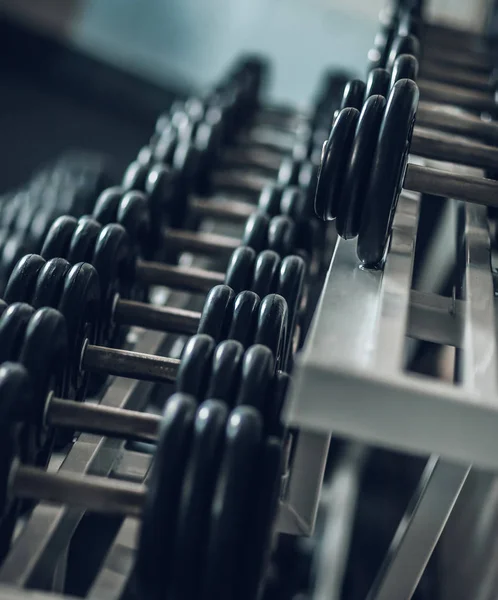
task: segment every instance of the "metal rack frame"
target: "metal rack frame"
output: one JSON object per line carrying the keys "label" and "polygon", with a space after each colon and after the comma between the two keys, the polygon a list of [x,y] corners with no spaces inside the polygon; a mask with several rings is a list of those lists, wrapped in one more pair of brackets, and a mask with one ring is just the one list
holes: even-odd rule
{"label": "metal rack frame", "polygon": [[[450,220],[457,245],[457,211],[462,209],[464,217],[464,300],[412,291],[412,273],[420,203],[420,195],[402,192],[396,213],[392,240],[383,273],[359,269],[353,242],[338,240],[323,292],[306,348],[296,366],[295,379],[286,416],[288,423],[315,432],[334,432],[365,444],[373,444],[430,457],[408,510],[399,527],[383,566],[368,598],[374,600],[411,597],[467,479],[471,463],[497,471],[498,460],[495,430],[498,415],[495,299],[489,225],[486,208],[455,202]],[[461,350],[460,383],[445,382],[405,371],[404,367],[411,343],[410,338],[451,345]],[[323,589],[331,588],[334,575],[325,554],[313,600],[324,598]],[[329,527],[333,528],[334,513],[330,512]],[[453,166],[460,172],[470,170]]]}

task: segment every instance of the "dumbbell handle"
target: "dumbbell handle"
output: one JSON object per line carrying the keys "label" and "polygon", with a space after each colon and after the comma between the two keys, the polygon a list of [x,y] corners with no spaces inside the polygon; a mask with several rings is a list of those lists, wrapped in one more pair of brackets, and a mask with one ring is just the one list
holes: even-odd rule
{"label": "dumbbell handle", "polygon": [[485,140],[494,145],[498,145],[498,123],[490,121],[485,121],[478,117],[467,113],[457,108],[445,107],[438,104],[420,101],[417,112],[417,124],[423,126],[441,129],[457,134],[481,139]]}
{"label": "dumbbell handle", "polygon": [[136,301],[118,299],[115,305],[113,316],[114,323],[124,325],[141,327],[148,329],[190,335],[194,335],[197,331],[201,315],[200,312],[173,307],[165,306],[158,306]]}
{"label": "dumbbell handle", "polygon": [[493,146],[487,145],[464,138],[459,138],[452,135],[417,126],[415,126],[410,149],[412,153],[431,159],[445,161],[483,169],[498,169],[498,148]]}
{"label": "dumbbell handle", "polygon": [[429,62],[423,63],[422,73],[422,77],[446,83],[450,83],[454,85],[459,85],[490,93],[492,90],[489,75],[486,74],[474,73],[468,70],[449,69]]}
{"label": "dumbbell handle", "polygon": [[52,397],[48,400],[45,415],[45,421],[48,426],[66,428],[73,430],[116,437],[150,443],[157,442],[161,420],[157,415],[105,406],[78,402]]}
{"label": "dumbbell handle", "polygon": [[438,102],[445,104],[460,106],[481,112],[487,111],[492,112],[496,110],[497,106],[494,98],[492,94],[480,91],[474,91],[448,84],[420,79],[417,83],[422,97],[427,100]]}
{"label": "dumbbell handle", "polygon": [[82,353],[81,366],[83,370],[128,378],[159,382],[174,382],[181,360],[159,356],[87,344],[83,349]]}
{"label": "dumbbell handle", "polygon": [[498,207],[498,181],[474,176],[464,175],[412,164],[408,164],[403,184],[403,188],[413,191],[462,200],[472,203],[493,207]]}
{"label": "dumbbell handle", "polygon": [[18,463],[13,465],[11,474],[9,491],[18,498],[37,500],[58,504],[65,504],[100,513],[140,517],[144,509],[146,498],[146,486],[140,485],[88,475],[82,477],[74,474],[60,473],[51,473]]}
{"label": "dumbbell handle", "polygon": [[438,64],[445,68],[451,69],[455,67],[463,68],[467,68],[476,72],[483,73],[488,73],[492,70],[493,66],[490,61],[488,56],[482,53],[471,53],[467,51],[461,51],[457,52],[453,51],[449,53],[439,50],[427,48],[425,52],[429,55],[428,51],[430,50],[430,61]]}
{"label": "dumbbell handle", "polygon": [[209,200],[205,200],[201,198],[193,198],[190,202],[190,208],[192,213],[200,217],[222,220],[226,220],[243,223],[254,213],[254,206],[249,203],[241,201],[233,200],[229,202],[213,199]]}
{"label": "dumbbell handle", "polygon": [[180,287],[180,288],[193,293],[208,293],[213,287],[224,283],[225,277],[224,273],[193,267],[188,268],[160,263],[138,260],[136,264],[135,274],[137,279],[143,283],[151,285],[162,285],[173,288]]}
{"label": "dumbbell handle", "polygon": [[164,240],[166,247],[178,251],[185,251],[210,256],[215,256],[228,258],[241,243],[240,238],[204,232],[194,232],[187,230],[180,230],[172,228],[164,229]]}

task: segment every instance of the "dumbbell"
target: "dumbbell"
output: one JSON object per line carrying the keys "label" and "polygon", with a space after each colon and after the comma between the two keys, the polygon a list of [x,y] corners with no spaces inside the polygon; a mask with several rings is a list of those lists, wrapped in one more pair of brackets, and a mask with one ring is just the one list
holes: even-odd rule
{"label": "dumbbell", "polygon": [[0,293],[1,293],[13,267],[22,256],[29,252],[38,252],[41,248],[40,240],[44,238],[50,225],[59,215],[67,213],[79,216],[91,208],[95,198],[107,187],[112,184],[112,168],[101,156],[84,153],[71,153],[65,155],[36,172],[26,185],[6,195],[0,203]]}
{"label": "dumbbell", "polygon": [[[0,331],[4,331],[3,348],[0,352],[0,361],[12,359],[12,354],[19,345],[19,339],[32,316],[35,307],[57,307],[65,317],[70,345],[67,355],[64,382],[64,395],[81,399],[85,396],[88,372],[99,359],[97,353],[105,353],[106,348],[90,349],[95,359],[86,357],[82,368],[82,348],[86,355],[86,346],[103,341],[98,328],[110,326],[104,322],[110,317],[107,313],[103,314],[97,274],[91,265],[82,263],[72,266],[63,259],[53,259],[46,262],[38,256],[30,255],[24,258],[15,270],[6,291],[6,301],[14,305],[5,310],[0,320]],[[197,334],[208,335],[218,342],[227,339],[235,340],[245,348],[254,343],[268,346],[275,355],[280,369],[288,369],[287,352],[292,352],[292,337],[294,332],[287,329],[290,321],[286,301],[280,296],[271,293],[261,300],[257,294],[246,290],[236,295],[229,286],[217,286],[209,292],[201,314],[190,311],[186,314],[166,308],[154,310],[145,304],[126,302],[116,299],[111,314],[120,323],[133,324],[135,320],[145,323],[161,319],[163,325],[171,323],[172,329],[187,335]],[[150,367],[152,377],[156,371],[161,375],[162,363],[156,363],[153,357],[111,351],[108,357],[112,364],[112,374],[121,374],[120,367],[129,362],[127,369],[139,368],[143,378],[148,376],[142,371]],[[19,302],[33,305],[32,309]]]}
{"label": "dumbbell", "polygon": [[[475,94],[466,90],[453,87],[450,91],[431,82],[427,87],[430,95],[434,91],[434,99],[443,102],[443,106],[432,101],[424,101],[420,102],[416,120],[419,125],[441,129],[453,133],[476,138],[494,144],[498,141],[498,126],[491,121],[484,120],[477,116],[453,107],[461,104],[465,106],[470,104],[473,108],[481,107],[483,100],[489,110],[496,108],[492,96]],[[389,58],[389,66],[393,67],[395,59],[402,53],[418,53],[418,40],[412,36],[407,36],[399,38]],[[377,59],[370,63],[374,69],[388,65],[388,60],[386,56],[376,52]]]}
{"label": "dumbbell", "polygon": [[[485,95],[453,86],[449,89],[442,87],[437,83],[430,82],[426,87],[426,91],[433,99],[447,104],[447,106],[441,106],[432,102],[424,101],[420,103],[417,115],[417,121],[419,125],[442,129],[446,131],[479,139],[496,145],[498,134],[498,127],[493,122],[485,121],[478,117],[468,113],[450,107],[460,105],[481,108],[483,101],[487,108],[492,110],[496,108],[492,95]],[[391,37],[380,34],[381,41],[377,41],[376,48],[370,54],[370,68],[386,67],[391,70],[396,59],[402,53],[412,54],[416,56],[420,56],[420,46],[417,38],[411,34],[411,29],[407,26],[397,38],[391,30]],[[479,83],[473,86],[470,78],[467,87],[474,87],[479,91]],[[464,79],[468,77],[472,78],[473,74],[467,71],[463,75]],[[445,68],[445,73],[451,73],[455,72],[450,68]],[[438,81],[445,80],[438,77]],[[453,82],[458,85],[457,81]]]}
{"label": "dumbbell", "polygon": [[[173,164],[177,170],[184,169],[187,163],[191,175],[185,178],[197,192],[206,195],[212,194],[213,189],[234,191],[252,197],[257,196],[264,185],[271,182],[275,175],[280,185],[296,185],[303,176],[305,181],[300,185],[306,185],[306,175],[300,175],[300,170],[312,169],[316,161],[315,140],[311,137],[296,146],[294,155],[286,158],[279,153],[269,157],[267,149],[262,163],[261,158],[253,149],[230,147],[226,147],[226,151],[230,156],[229,166],[238,168],[225,168],[220,162],[221,147],[219,138],[220,134],[217,130],[221,125],[217,123],[201,123],[195,128],[188,128],[188,134],[181,134],[169,123],[158,138],[140,150],[137,162],[148,167],[155,163],[166,164]],[[249,170],[239,171],[242,165]],[[323,141],[321,136],[318,142]]]}
{"label": "dumbbell", "polygon": [[358,256],[363,265],[369,268],[379,268],[382,264],[390,234],[397,201],[402,188],[418,192],[443,196],[494,207],[498,206],[498,182],[484,178],[451,173],[407,163],[416,115],[419,93],[416,83],[408,79],[402,79],[391,88],[387,100],[382,96],[371,96],[364,104],[361,112],[354,108],[344,108],[337,117],[328,141],[324,148],[314,208],[320,218],[327,220],[337,217],[338,229],[343,237],[349,238],[358,235]]}
{"label": "dumbbell", "polygon": [[[413,130],[411,142],[411,151],[415,154],[431,159],[447,161],[485,169],[498,169],[498,148],[463,138],[455,139],[454,136],[422,127],[416,124]],[[366,84],[360,80],[352,80],[345,88],[341,108],[352,107],[361,110],[365,100],[374,95],[379,95],[387,97],[392,86],[399,80],[404,78],[415,80],[417,76],[417,61],[412,55],[399,55],[396,60],[391,73],[386,69],[375,68],[369,73]],[[419,122],[417,110],[417,123]]]}
{"label": "dumbbell", "polygon": [[[110,326],[104,322],[108,315],[102,313],[98,274],[92,266],[84,263],[71,266],[61,258],[46,262],[36,255],[30,255],[19,264],[8,287],[8,301],[16,302],[5,309],[0,319],[0,330],[3,334],[3,346],[0,352],[0,360],[11,360],[33,315],[34,309],[21,302],[31,302],[37,307],[57,307],[66,319],[70,350],[64,358],[64,394],[81,399],[84,395],[88,373],[93,372],[157,381],[173,381],[180,361],[113,349],[94,344],[102,339],[100,327]],[[288,326],[289,315],[286,302],[280,295],[270,294],[261,300],[255,293],[245,291],[237,295],[227,286],[219,286],[210,292],[201,317],[191,314],[185,325],[177,315],[173,316],[177,330],[184,325],[192,330],[196,320],[198,335],[208,336],[218,342],[228,338],[234,339],[246,347],[254,343],[268,346],[274,354],[280,369],[287,369],[287,352],[291,351]],[[199,342],[207,360],[211,351],[205,342]],[[133,306],[127,305],[127,314],[133,313]],[[45,343],[51,340],[48,332]]]}
{"label": "dumbbell", "polygon": [[[315,145],[321,145],[324,136],[322,123],[324,119],[323,112],[327,115],[331,112],[330,105],[336,104],[342,87],[346,81],[344,75],[338,74],[324,78],[327,84],[321,92],[314,113],[307,122],[298,123],[292,133],[272,130],[267,131],[252,127],[245,127],[243,137],[238,136],[233,144],[224,152],[225,164],[239,165],[243,164],[247,167],[255,167],[271,174],[278,172],[282,155],[290,152],[295,159],[301,160],[318,155],[312,151]],[[159,146],[155,152],[163,155],[167,152],[171,152],[173,137],[177,136],[184,140],[187,138],[191,140],[200,127],[204,139],[206,135],[202,128],[208,125],[212,127],[223,127],[223,108],[204,107],[201,100],[191,99],[174,111],[173,115],[161,116],[156,125],[156,131],[151,142],[151,146]],[[286,140],[282,147],[281,142],[283,138]],[[256,133],[256,140],[252,134]],[[320,134],[316,140],[316,133]],[[260,139],[258,144],[258,134]]]}
{"label": "dumbbell", "polygon": [[[16,513],[14,499],[26,498],[81,507],[96,512],[137,517],[142,519],[138,542],[135,569],[138,592],[151,600],[163,598],[172,593],[186,599],[236,598],[253,600],[256,596],[268,557],[280,488],[282,445],[278,438],[264,436],[261,415],[251,406],[239,406],[229,413],[224,403],[211,398],[199,405],[195,398],[186,394],[174,394],[166,404],[151,474],[145,485],[135,485],[92,476],[79,477],[46,472],[19,461],[19,439],[12,427],[6,426],[0,442],[2,446],[2,515],[4,521],[10,521],[10,530],[14,529]],[[2,401],[12,406],[18,401],[29,400],[30,388],[26,384],[25,373],[14,364],[1,367]]]}
{"label": "dumbbell", "polygon": [[[421,79],[419,83],[420,91],[421,95],[425,100],[437,102],[444,104],[456,105],[469,110],[477,112],[487,112],[493,115],[496,110],[496,102],[494,94],[494,89],[490,86],[488,90],[483,91],[478,89],[469,89],[469,86],[462,86],[455,83],[447,83],[436,80]],[[400,37],[395,40],[391,49],[390,60],[392,55],[411,54],[418,58],[420,55],[420,49],[418,39],[412,35]]]}
{"label": "dumbbell", "polygon": [[[52,437],[48,430],[60,428],[149,442],[157,441],[160,421],[156,416],[134,411],[128,411],[57,398],[64,386],[60,363],[69,351],[69,341],[65,333],[65,325],[62,313],[49,308],[35,310],[24,304],[14,304],[1,323],[1,338],[6,341],[1,363],[18,359],[30,376],[33,391],[31,405],[17,404],[15,409],[4,407],[4,420],[32,425],[35,433],[34,449]],[[175,384],[177,391],[193,394],[200,401],[212,397],[231,405],[251,405],[258,409],[262,415],[266,431],[276,434],[281,431],[280,414],[289,379],[288,375],[280,371],[271,348],[260,344],[245,346],[234,338],[217,342],[208,334],[197,334],[188,341],[178,364]],[[41,341],[41,335],[46,331],[56,332],[54,342]]]}
{"label": "dumbbell", "polygon": [[[487,90],[473,89],[468,86],[462,86],[457,83],[444,83],[439,80],[434,81],[426,79],[420,79],[420,89],[422,97],[427,100],[449,105],[456,105],[475,112],[488,112],[492,114],[496,109],[496,102],[494,96],[494,91],[491,86]],[[417,37],[411,34],[396,36],[386,50],[386,55],[382,55],[371,67],[384,67],[391,70],[397,57],[403,54],[413,55],[418,59],[421,55],[420,43]],[[422,65],[422,73],[425,72]]]}
{"label": "dumbbell", "polygon": [[[175,225],[162,227],[160,234],[155,231],[151,236],[152,216],[150,212],[147,197],[138,191],[125,192],[121,187],[108,188],[99,196],[93,211],[93,218],[104,225],[116,222],[124,226],[139,247],[139,253],[143,256],[166,255],[170,252],[189,252],[227,259],[239,245],[247,245],[257,250],[270,249],[284,256],[300,251],[310,258],[316,257],[317,250],[322,249],[324,232],[313,212],[310,194],[295,186],[285,187],[273,185],[263,187],[257,206],[239,201],[234,205],[229,201],[211,201],[200,198],[177,202],[172,200],[172,205],[163,211],[163,221],[168,221],[168,213],[173,214],[171,220]],[[199,217],[221,218],[232,223],[246,223],[240,238],[231,236],[181,229],[177,225]],[[314,181],[318,174],[314,171]]]}
{"label": "dumbbell", "polygon": [[[427,31],[438,31],[437,40],[441,41],[441,31],[448,31],[422,22],[420,16],[409,9],[404,9],[397,13],[385,11],[381,14],[381,28],[376,37],[373,48],[378,52],[372,52],[372,58],[377,61],[382,59],[385,54],[385,49],[397,35],[407,35],[413,33],[424,38],[424,43],[427,39]],[[479,36],[467,35],[462,31],[458,31],[458,47],[452,47],[450,52],[444,47],[438,52],[434,45],[429,46],[431,61],[449,70],[464,69],[476,71],[481,73],[490,72],[493,67],[492,61],[486,52],[475,51],[475,44],[479,42]],[[378,62],[375,66],[379,66]]]}
{"label": "dumbbell", "polygon": [[[475,72],[472,53],[467,49],[463,52],[453,51],[446,56],[440,54],[436,55],[427,49],[423,32],[419,32],[417,21],[408,11],[403,11],[399,20],[399,15],[392,15],[389,25],[382,27],[374,43],[374,49],[369,53],[370,67],[389,67],[389,61],[393,62],[393,51],[400,53],[409,53],[419,57],[420,53],[419,37],[424,38],[424,49],[422,70],[424,77],[431,78],[426,83],[427,93],[432,94],[436,93],[448,96],[451,92],[463,93],[465,101],[472,103],[487,102],[494,89],[491,76],[492,63],[488,60],[481,71],[488,71],[488,74]],[[455,69],[455,64],[438,62],[437,58],[443,58],[454,63],[463,57],[467,64],[462,63],[463,70]],[[479,93],[473,94],[469,91],[465,96],[465,87],[482,92],[488,92],[488,96]],[[440,86],[440,82],[448,82],[449,87]],[[482,54],[477,60],[478,64],[482,58]],[[464,90],[459,90],[458,86],[462,86]],[[430,54],[430,59],[424,59]]]}
{"label": "dumbbell", "polygon": [[[157,285],[202,294],[208,293],[215,285],[225,284],[231,287],[235,294],[245,290],[251,290],[261,298],[275,292],[283,296],[287,302],[289,313],[289,330],[294,332],[304,293],[305,263],[301,257],[293,255],[282,258],[274,251],[266,250],[258,252],[246,246],[239,246],[232,254],[225,273],[192,267],[188,267],[138,260],[127,233],[120,225],[112,224],[103,227],[98,223],[86,217],[77,221],[69,217],[61,217],[52,227],[42,250],[42,256],[46,259],[62,257],[71,263],[88,262],[94,266],[99,276],[103,303],[101,314],[105,320],[102,339],[108,342],[113,336],[112,316],[117,293],[125,299],[135,299],[134,290],[142,285]],[[26,286],[28,281],[24,267],[17,270],[20,283],[15,285]],[[163,316],[152,317],[161,326]],[[142,305],[140,311],[143,315],[147,309]]]}

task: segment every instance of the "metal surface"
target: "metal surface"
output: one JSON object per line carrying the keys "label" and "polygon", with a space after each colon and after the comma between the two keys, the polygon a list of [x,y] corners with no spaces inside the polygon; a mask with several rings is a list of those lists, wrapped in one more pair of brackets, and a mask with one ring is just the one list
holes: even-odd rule
{"label": "metal surface", "polygon": [[73,430],[102,435],[114,436],[130,440],[137,440],[149,443],[157,442],[159,428],[161,420],[159,416],[137,411],[126,411],[112,407],[103,406],[60,399],[52,398],[48,404],[45,415],[46,424],[53,427],[64,427]]}
{"label": "metal surface", "polygon": [[158,382],[175,382],[180,360],[149,354],[91,345],[87,345],[83,351],[82,362],[82,368],[89,371],[129,378],[135,378]]}
{"label": "metal surface", "polygon": [[471,71],[452,69],[448,69],[434,63],[428,62],[424,62],[421,71],[422,76],[429,79],[449,83],[453,85],[460,85],[476,90],[492,92],[490,77],[486,74],[474,73]]}
{"label": "metal surface", "polygon": [[210,233],[200,232],[194,232],[169,228],[164,233],[165,247],[184,252],[184,251],[211,256],[228,258],[241,243],[239,238]]}
{"label": "metal surface", "polygon": [[[360,486],[360,480],[368,450],[362,446],[353,444],[347,450],[334,471],[331,481],[323,489],[321,504],[326,513],[326,522],[320,548],[316,560],[317,579],[312,596],[313,600],[340,600],[342,596],[342,586],[347,564]],[[333,556],[335,561],[330,561]]]}
{"label": "metal surface", "polygon": [[448,84],[419,79],[417,83],[420,90],[421,97],[425,100],[463,107],[471,110],[492,112],[496,110],[496,106],[494,98],[492,94],[479,91],[468,90],[464,88]]}
{"label": "metal surface", "polygon": [[416,126],[414,129],[410,147],[412,153],[431,159],[451,162],[483,169],[487,168],[494,169],[498,168],[498,148],[480,143],[464,138]]}
{"label": "metal surface", "polygon": [[397,532],[378,578],[368,596],[368,600],[406,599],[411,598],[437,542],[445,526],[470,470],[471,469],[441,461],[435,456],[429,460],[420,482],[420,486]]}
{"label": "metal surface", "polygon": [[410,163],[407,167],[403,187],[408,190],[412,190],[422,193],[443,196],[462,200],[491,207],[498,207],[498,182],[479,176],[448,172],[429,167],[421,166]]}
{"label": "metal surface", "polygon": [[430,127],[447,131],[457,134],[476,138],[490,143],[496,145],[498,142],[498,123],[480,118],[480,117],[471,114],[460,108],[420,101],[417,112],[417,124],[421,126]]}
{"label": "metal surface", "polygon": [[234,199],[222,199],[217,196],[214,198],[205,199],[201,198],[193,198],[190,202],[190,208],[192,212],[198,216],[222,220],[228,220],[244,224],[247,219],[254,211],[254,206],[245,202]]}
{"label": "metal surface", "polygon": [[164,263],[148,262],[138,260],[136,266],[136,276],[139,281],[152,285],[162,285],[173,288],[177,288],[194,293],[207,293],[216,285],[224,283],[225,274],[195,267],[189,267],[170,265]]}
{"label": "metal surface", "polygon": [[[497,469],[498,465],[498,441],[495,434],[498,423],[497,399],[490,388],[465,387],[405,372],[401,367],[409,308],[408,298],[410,291],[409,273],[416,230],[417,201],[414,196],[401,195],[395,220],[392,246],[388,255],[384,273],[359,269],[353,241],[338,241],[321,300],[305,350],[297,362],[295,380],[286,416],[288,422],[308,430],[327,433],[334,432],[368,442],[423,455],[434,453],[467,465],[472,463]],[[489,322],[486,329],[465,306],[463,323],[457,326],[466,336],[479,324],[478,332],[485,340],[491,328]],[[491,281],[488,249],[487,264],[474,268],[488,283],[484,289],[477,288],[475,292],[479,297],[488,292]],[[397,338],[392,336],[393,326],[404,328]],[[403,234],[405,243],[394,243],[399,233]],[[392,270],[393,260],[403,268]],[[478,230],[481,236],[489,238],[486,230]],[[474,207],[478,214],[486,213],[483,208]],[[486,361],[493,361],[488,353]]]}
{"label": "metal surface", "polygon": [[157,306],[129,300],[118,299],[113,312],[113,316],[116,323],[173,333],[192,334],[196,334],[201,314],[200,312],[169,306]]}
{"label": "metal surface", "polygon": [[[449,518],[471,468],[445,462],[433,456],[428,463],[411,507],[401,523],[381,573],[370,596],[378,600],[386,600],[390,598],[410,598]],[[469,391],[476,390],[496,399],[498,390],[493,282],[490,267],[490,244],[486,211],[480,207],[465,205],[465,300],[463,304],[465,313],[462,366],[462,385]]]}

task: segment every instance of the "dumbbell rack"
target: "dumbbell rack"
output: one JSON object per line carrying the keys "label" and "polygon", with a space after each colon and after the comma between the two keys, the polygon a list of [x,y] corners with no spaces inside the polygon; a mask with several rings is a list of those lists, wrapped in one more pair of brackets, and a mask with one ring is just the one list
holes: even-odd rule
{"label": "dumbbell rack", "polygon": [[[383,570],[371,593],[371,599],[409,598],[444,528],[472,465],[496,471],[498,467],[496,428],[498,424],[497,396],[496,305],[490,235],[486,208],[463,204],[454,210],[450,222],[456,239],[459,211],[464,222],[465,242],[463,271],[465,295],[463,300],[415,291],[411,287],[420,203],[419,194],[403,192],[398,205],[391,244],[383,271],[367,271],[359,268],[354,242],[338,240],[321,299],[306,346],[296,366],[295,382],[287,413],[287,422],[316,434],[330,432],[362,442],[426,456],[431,454],[412,505],[399,528]],[[405,358],[414,338],[460,349],[459,383],[440,381],[404,371]],[[460,173],[466,169],[454,167]]]}
{"label": "dumbbell rack", "polygon": [[[486,208],[462,203],[450,207],[444,225],[455,237],[455,250],[464,239],[464,253],[458,255],[465,293],[447,297],[411,289],[421,200],[419,193],[403,192],[398,205],[392,238],[383,271],[369,271],[359,268],[354,241],[338,240],[312,327],[295,369],[292,395],[287,405],[286,422],[299,430],[289,481],[281,501],[277,531],[294,535],[311,535],[320,503],[327,518],[313,599],[340,598],[341,579],[347,558],[361,470],[370,444],[429,457],[413,502],[401,524],[383,568],[368,598],[372,599],[410,598],[471,472],[470,465],[496,471],[498,466],[495,436],[498,412],[495,406],[497,381],[494,265],[490,228]],[[26,588],[61,590],[68,547],[74,533],[84,516],[83,511],[39,504],[30,516],[0,570],[0,598],[63,598],[56,593],[27,595]],[[147,477],[152,455],[130,450],[124,442],[93,435],[80,435],[65,457],[57,457],[52,467],[71,475],[89,474],[142,483]],[[138,523],[129,517],[123,521],[86,598],[122,598],[132,569]],[[407,358],[418,340],[457,348],[462,359],[458,366],[459,383],[440,381],[406,371]],[[99,400],[102,406],[143,410],[153,383],[113,379]],[[130,332],[128,343],[134,351],[179,357],[183,343],[174,336],[136,329]],[[322,491],[322,482],[331,434],[354,440]],[[157,299],[171,307],[193,308],[189,295],[173,293]],[[439,252],[432,253],[427,260],[437,266]],[[476,174],[475,170],[452,167],[458,173]],[[208,261],[191,261],[198,267],[212,267]]]}

